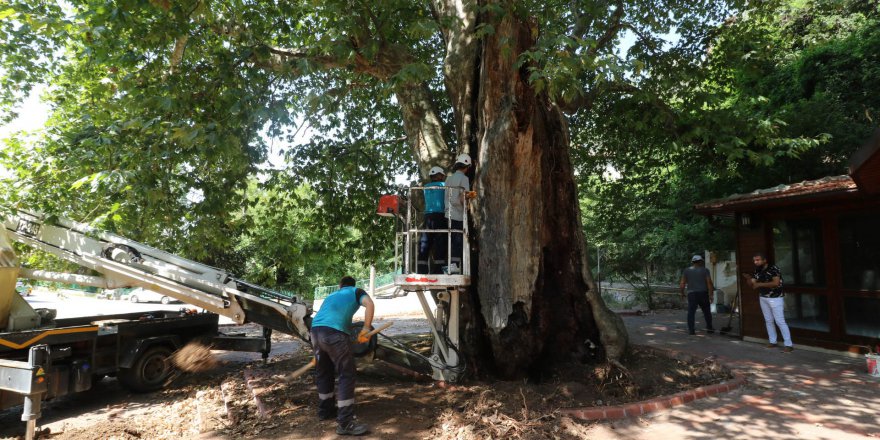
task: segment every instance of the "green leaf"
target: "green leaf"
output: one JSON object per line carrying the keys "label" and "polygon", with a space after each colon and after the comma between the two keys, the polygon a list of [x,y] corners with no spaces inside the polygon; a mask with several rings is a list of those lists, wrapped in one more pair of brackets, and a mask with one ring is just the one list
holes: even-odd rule
{"label": "green leaf", "polygon": [[4,20],[9,18],[13,18],[17,13],[16,9],[9,7],[11,8],[7,8],[0,10],[0,20]]}

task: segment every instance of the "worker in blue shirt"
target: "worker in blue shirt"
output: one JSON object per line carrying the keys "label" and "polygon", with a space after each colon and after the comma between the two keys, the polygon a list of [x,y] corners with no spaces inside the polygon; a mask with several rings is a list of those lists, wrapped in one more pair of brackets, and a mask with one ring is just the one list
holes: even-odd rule
{"label": "worker in blue shirt", "polygon": [[[354,413],[355,367],[350,330],[353,315],[362,305],[365,309],[365,317],[363,329],[358,336],[359,341],[364,338],[371,328],[375,307],[371,297],[363,290],[355,287],[355,279],[347,275],[340,280],[339,289],[326,298],[312,321],[311,338],[316,364],[316,382],[319,398],[318,415],[320,420],[328,420],[337,417],[337,433],[341,435],[361,435],[370,430],[368,426],[357,421]],[[334,395],[334,383],[337,372],[339,381],[338,392]]]}
{"label": "worker in blue shirt", "polygon": [[[431,274],[442,273],[442,267],[446,265],[446,257],[447,245],[446,234],[440,233],[422,233],[420,237],[417,267],[417,273],[424,274],[433,273]],[[424,223],[424,229],[446,229],[445,212],[445,189],[424,189],[425,204]],[[423,185],[427,188],[444,188],[445,172],[440,166],[434,166],[429,172],[430,183]],[[429,267],[429,259],[432,255],[434,265]]]}

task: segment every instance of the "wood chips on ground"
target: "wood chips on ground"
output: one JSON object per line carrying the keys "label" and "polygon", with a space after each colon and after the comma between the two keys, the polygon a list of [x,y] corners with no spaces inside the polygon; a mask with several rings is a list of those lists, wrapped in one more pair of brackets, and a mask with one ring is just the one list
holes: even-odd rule
{"label": "wood chips on ground", "polygon": [[[629,369],[629,374],[601,365],[570,363],[549,372],[537,383],[522,381],[476,381],[449,387],[430,382],[415,382],[365,359],[359,360],[356,396],[358,418],[372,427],[368,438],[464,440],[473,439],[588,439],[592,423],[577,421],[561,414],[563,408],[620,404],[669,394],[727,380],[731,375],[711,360],[688,362],[672,359],[652,350],[635,347],[623,362]],[[213,371],[183,375],[170,389],[157,393],[148,411],[135,414],[109,411],[106,419],[91,426],[50,434],[55,439],[191,439],[209,434],[215,438],[238,439],[264,438],[293,439],[335,438],[335,421],[318,421],[316,414],[316,393],[312,374],[307,374],[290,383],[264,379],[256,390],[269,415],[262,419],[242,372],[247,368],[264,378],[283,377],[308,361],[312,354],[304,349],[292,354],[274,358],[265,366],[258,362],[246,365],[225,366]],[[204,350],[199,349],[191,359],[203,363]],[[94,398],[101,398],[99,389]]]}

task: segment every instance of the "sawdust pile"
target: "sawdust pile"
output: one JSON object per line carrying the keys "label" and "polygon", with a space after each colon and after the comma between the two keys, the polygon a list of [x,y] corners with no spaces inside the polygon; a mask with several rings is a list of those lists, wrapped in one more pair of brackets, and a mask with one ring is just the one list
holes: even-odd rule
{"label": "sawdust pile", "polygon": [[216,368],[220,363],[213,354],[210,347],[198,342],[193,342],[188,344],[173,354],[172,359],[173,364],[181,370],[188,372],[204,372]]}

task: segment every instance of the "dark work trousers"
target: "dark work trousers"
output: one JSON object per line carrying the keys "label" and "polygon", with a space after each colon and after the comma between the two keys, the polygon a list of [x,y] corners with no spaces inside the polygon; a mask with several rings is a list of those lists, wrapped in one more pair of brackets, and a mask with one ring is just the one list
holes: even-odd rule
{"label": "dark work trousers", "polygon": [[[446,257],[448,244],[447,239],[447,234],[443,233],[422,233],[420,237],[418,257],[418,269],[417,273],[424,274],[432,273],[433,274],[442,273],[442,266],[446,266]],[[425,229],[447,229],[447,224],[443,213],[425,213]],[[432,257],[434,264],[429,268],[429,257]]]}
{"label": "dark work trousers", "polygon": [[338,374],[339,382],[338,390],[335,395],[338,408],[337,422],[344,425],[354,418],[355,364],[350,336],[346,333],[329,327],[318,326],[311,329],[311,336],[316,362],[316,383],[319,396],[319,415],[332,414],[335,378]]}
{"label": "dark work trousers", "polygon": [[[463,236],[463,232],[451,232],[451,254],[449,259],[450,263],[454,263],[458,265],[459,269],[463,271],[462,264]],[[463,221],[451,220],[450,218],[449,223],[449,229],[461,231],[463,230]]]}
{"label": "dark work trousers", "polygon": [[707,291],[698,291],[694,292],[688,292],[688,312],[687,319],[688,329],[691,333],[695,331],[695,316],[697,307],[701,308],[706,322],[706,329],[709,330],[713,329],[711,312],[710,308],[709,295]]}

